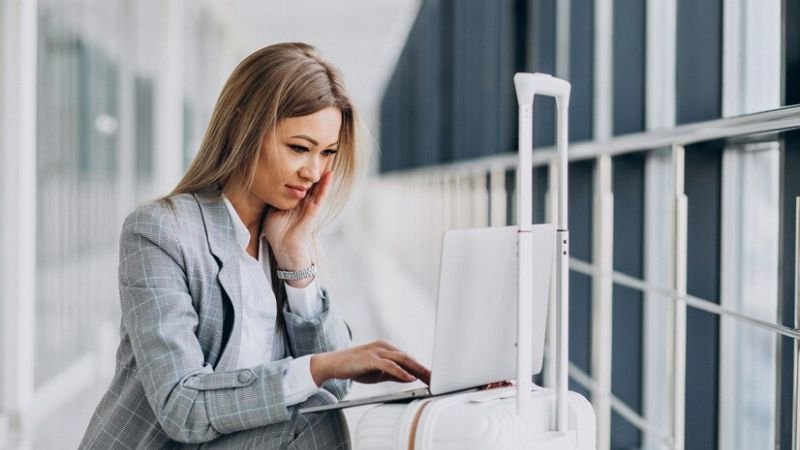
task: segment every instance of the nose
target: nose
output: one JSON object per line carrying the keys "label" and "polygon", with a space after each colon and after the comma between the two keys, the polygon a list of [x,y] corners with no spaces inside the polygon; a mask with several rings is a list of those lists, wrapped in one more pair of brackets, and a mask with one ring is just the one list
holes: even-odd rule
{"label": "nose", "polygon": [[311,155],[304,160],[298,171],[298,175],[305,180],[315,183],[318,182],[321,177],[323,168],[325,164],[321,156],[315,155]]}

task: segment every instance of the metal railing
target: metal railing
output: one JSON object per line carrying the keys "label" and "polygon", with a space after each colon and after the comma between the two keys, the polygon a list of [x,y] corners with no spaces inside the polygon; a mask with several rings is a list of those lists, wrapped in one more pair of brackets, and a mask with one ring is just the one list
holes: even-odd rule
{"label": "metal railing", "polygon": [[[800,204],[800,197],[797,202],[795,265],[795,328],[722,306],[716,299],[706,299],[687,294],[687,199],[684,189],[685,154],[687,145],[716,140],[725,146],[780,140],[778,133],[800,128],[800,105],[769,111],[681,126],[672,129],[633,134],[602,141],[573,143],[569,151],[570,162],[595,159],[594,217],[592,227],[594,237],[592,262],[571,258],[570,271],[587,275],[593,280],[592,304],[596,305],[592,317],[592,377],[573,365],[569,368],[572,379],[590,391],[597,415],[599,448],[608,448],[612,410],[637,428],[671,449],[682,450],[684,446],[687,319],[687,309],[692,308],[754,326],[778,336],[793,339],[794,383],[792,404],[793,448],[799,449],[798,436],[800,425],[800,374]],[[404,227],[395,226],[383,236],[395,239],[397,255],[427,286],[434,286],[440,236],[445,229],[473,226],[495,226],[513,222],[514,211],[506,211],[507,197],[505,175],[516,170],[517,154],[510,153],[449,164],[387,173],[375,181],[383,199],[394,205],[395,217],[382,217],[380,226],[391,227],[391,223],[403,223]],[[669,207],[671,229],[671,282],[665,286],[613,270],[611,253],[613,248],[613,204],[611,158],[625,154],[650,152],[666,148],[672,154],[672,203]],[[611,393],[612,287],[614,283],[657,298],[671,299],[671,322],[668,341],[671,352],[669,424],[654,423]],[[554,147],[534,150],[533,167],[553,171],[556,154]],[[551,221],[556,200],[555,177],[551,177],[546,198],[546,220]],[[550,383],[549,374],[554,372],[548,347],[545,358],[545,384]],[[547,341],[552,342],[553,330],[550,326]],[[409,217],[418,219],[409,224]]]}

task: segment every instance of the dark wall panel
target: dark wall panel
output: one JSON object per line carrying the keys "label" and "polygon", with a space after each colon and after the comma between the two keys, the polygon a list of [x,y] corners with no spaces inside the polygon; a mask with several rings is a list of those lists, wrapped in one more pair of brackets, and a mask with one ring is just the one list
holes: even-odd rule
{"label": "dark wall panel", "polygon": [[407,135],[403,133],[404,123],[402,119],[402,106],[400,92],[401,77],[399,71],[396,70],[391,77],[381,102],[380,119],[381,124],[380,147],[380,166],[383,171],[402,169],[403,162],[409,160],[408,156],[403,154],[401,149],[405,147],[403,140]]}
{"label": "dark wall panel", "polygon": [[513,48],[514,30],[511,26],[512,2],[508,0],[488,3],[481,0],[464,0],[453,2],[453,41],[454,51],[453,80],[454,98],[453,117],[454,123],[453,148],[455,160],[513,150],[515,139],[508,124],[510,116],[508,110],[512,109],[516,118],[516,103],[511,82],[515,68]]}
{"label": "dark wall panel", "polygon": [[518,12],[527,17],[528,5],[522,0],[502,0],[490,3],[479,0],[429,0],[422,3],[383,99],[381,115],[381,171],[410,168],[511,151],[516,148],[517,126],[517,105],[513,85],[513,74],[524,65],[525,21],[519,19]]}
{"label": "dark wall panel", "polygon": [[414,165],[430,165],[438,162],[442,112],[439,94],[438,76],[442,69],[440,65],[441,58],[440,35],[438,24],[440,9],[440,2],[427,2],[421,7],[426,10],[419,15],[415,31],[411,37],[407,61],[408,65],[409,92],[414,92],[415,96],[410,96],[413,105],[413,112],[410,116],[413,132],[409,150],[415,153]]}
{"label": "dark wall panel", "polygon": [[546,201],[549,179],[548,168],[543,167],[533,169],[533,179],[532,181],[534,192],[532,196],[533,201],[532,214],[534,223],[544,223],[546,214]]}
{"label": "dark wall panel", "polygon": [[571,272],[569,283],[569,357],[570,361],[587,374],[591,374],[591,317],[592,313],[591,300],[591,290],[592,282],[590,277],[581,273]]}
{"label": "dark wall panel", "polygon": [[571,256],[587,261],[591,261],[592,255],[592,229],[591,225],[593,218],[593,184],[594,160],[589,160],[569,163],[568,186],[569,192],[568,213],[569,217],[570,243],[569,242]]}
{"label": "dark wall panel", "polygon": [[[570,164],[569,183],[569,203],[568,207],[570,238],[570,256],[591,262],[592,254],[592,229],[591,225],[593,218],[592,200],[593,196],[593,179],[594,161],[582,161]],[[570,281],[569,285],[570,293],[570,343],[569,348],[570,360],[587,373],[591,374],[591,277],[570,271]]]}
{"label": "dark wall panel", "polygon": [[453,161],[455,156],[453,144],[454,123],[453,116],[454,99],[453,80],[454,74],[452,69],[455,64],[453,23],[454,19],[453,2],[448,0],[435,0],[439,5],[439,18],[438,22],[440,37],[440,68],[438,76],[438,98],[441,113],[440,122],[439,161],[443,163]]}
{"label": "dark wall panel", "polygon": [[800,2],[793,0],[787,0],[783,2],[784,8],[783,20],[784,19],[785,40],[784,44],[785,58],[784,69],[785,67],[784,80],[784,105],[789,105],[800,104]]}
{"label": "dark wall panel", "polygon": [[[634,410],[641,414],[643,397],[642,385],[643,325],[643,301],[642,292],[616,285],[613,289],[613,312],[612,365],[612,390],[613,394]],[[626,449],[641,448],[642,442],[642,433],[638,428],[620,416],[613,414],[611,428],[611,449]]]}
{"label": "dark wall panel", "polygon": [[[393,170],[440,162],[440,145],[442,141],[442,131],[447,129],[444,125],[442,119],[446,114],[445,105],[441,102],[442,50],[441,29],[440,24],[443,6],[443,1],[430,1],[423,4],[410,33],[409,38],[400,56],[396,70],[391,79],[382,103],[381,122],[387,126],[382,127],[381,166],[384,170]],[[413,91],[416,95],[407,95]]]}
{"label": "dark wall panel", "polygon": [[678,0],[676,80],[676,123],[681,124],[719,118],[721,114],[722,15],[722,0]]}
{"label": "dark wall panel", "polygon": [[516,198],[516,169],[510,169],[505,172],[504,186],[506,193],[506,203],[505,207],[506,213],[506,225],[513,225],[517,224],[517,219],[515,215],[517,207]]}
{"label": "dark wall panel", "polygon": [[571,141],[589,140],[593,138],[593,123],[594,37],[594,0],[571,0],[569,72],[568,78],[572,86],[570,102],[570,120],[569,135]]}
{"label": "dark wall panel", "polygon": [[[644,232],[644,154],[633,154],[616,157],[613,161],[614,225],[613,270],[639,278],[643,278]],[[642,378],[643,358],[643,299],[640,291],[616,285],[613,289],[612,392],[635,411],[642,414],[643,384]],[[612,419],[612,436],[611,449],[641,448],[641,431],[615,413]]]}
{"label": "dark wall panel", "polygon": [[643,278],[644,238],[644,187],[645,154],[630,154],[613,158],[614,225],[614,270],[639,278]]}
{"label": "dark wall panel", "polygon": [[[720,268],[720,220],[721,152],[713,147],[693,146],[686,149],[685,191],[688,198],[687,290],[689,294],[714,302],[719,302]],[[719,317],[690,307],[687,312],[686,387],[686,445],[687,450],[717,448],[718,410],[719,340]]]}
{"label": "dark wall panel", "polygon": [[614,14],[613,27],[616,31],[613,35],[613,134],[616,135],[643,131],[645,127],[645,75],[646,61],[645,54],[646,32],[646,2],[639,0],[614,0],[613,7]]}
{"label": "dark wall panel", "polygon": [[[555,0],[532,0],[532,4],[529,9],[531,27],[529,32],[531,48],[528,65],[525,69],[530,72],[539,72],[551,74],[555,74],[556,58]],[[544,147],[554,145],[555,141],[555,102],[552,98],[538,97],[534,103],[533,119],[534,123],[533,137],[534,147]]]}

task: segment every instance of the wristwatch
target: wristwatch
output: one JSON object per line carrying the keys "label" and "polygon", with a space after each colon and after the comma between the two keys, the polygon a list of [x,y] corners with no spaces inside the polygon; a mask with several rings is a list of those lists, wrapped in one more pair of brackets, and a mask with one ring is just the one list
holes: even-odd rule
{"label": "wristwatch", "polygon": [[316,265],[313,262],[311,266],[301,270],[293,271],[286,270],[282,269],[277,269],[277,278],[283,280],[291,281],[304,279],[317,276],[318,273]]}

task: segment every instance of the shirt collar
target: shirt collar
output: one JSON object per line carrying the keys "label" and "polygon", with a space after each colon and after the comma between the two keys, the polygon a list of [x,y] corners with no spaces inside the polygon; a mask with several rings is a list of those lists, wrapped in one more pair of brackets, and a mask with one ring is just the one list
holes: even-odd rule
{"label": "shirt collar", "polygon": [[222,197],[231,218],[234,228],[235,238],[242,249],[246,251],[250,241],[250,232],[242,221],[232,204],[225,194],[222,192]]}

